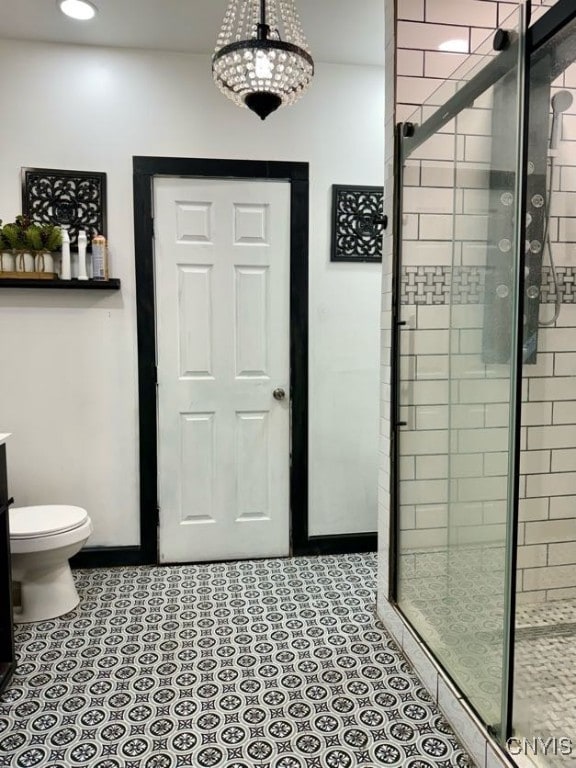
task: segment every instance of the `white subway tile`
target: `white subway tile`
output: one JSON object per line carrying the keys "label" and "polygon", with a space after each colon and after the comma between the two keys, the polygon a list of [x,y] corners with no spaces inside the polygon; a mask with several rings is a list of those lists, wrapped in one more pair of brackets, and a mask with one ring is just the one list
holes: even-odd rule
{"label": "white subway tile", "polygon": [[420,214],[419,235],[420,239],[429,240],[452,240],[453,234],[453,219],[451,215],[445,214]]}
{"label": "white subway tile", "polygon": [[569,448],[574,446],[574,426],[558,425],[560,426],[540,427],[531,427],[527,428],[528,434],[528,449],[565,448]]}
{"label": "white subway tile", "polygon": [[[560,449],[552,451],[552,464],[551,466],[552,472],[565,472],[576,471],[576,448],[572,449]],[[576,487],[574,491],[576,494]]]}
{"label": "white subway tile", "polygon": [[458,480],[458,501],[485,501],[506,499],[507,495],[508,480],[507,476],[491,476],[493,477],[466,478]]}
{"label": "white subway tile", "polygon": [[481,189],[468,189],[463,191],[464,195],[463,206],[463,213],[470,215],[490,215],[490,194],[489,190]]}
{"label": "white subway tile", "polygon": [[563,192],[556,192],[551,196],[550,211],[550,216],[567,217],[573,217],[576,211],[576,191],[565,191]]}
{"label": "white subway tile", "polygon": [[557,565],[573,564],[576,563],[576,547],[574,541],[563,543],[553,543],[548,545],[548,562],[547,564],[552,566]]}
{"label": "white subway tile", "polygon": [[[546,450],[542,451],[534,450],[521,452],[520,469],[520,473],[528,475],[542,473],[549,473],[551,469],[550,451]],[[552,466],[552,472],[557,471]]]}
{"label": "white subway tile", "polygon": [[451,519],[451,526],[456,526],[460,527],[467,526],[479,526],[483,524],[484,512],[482,503],[474,502],[464,502],[451,499],[450,511]]}
{"label": "white subway tile", "polygon": [[477,163],[487,163],[491,161],[492,143],[492,138],[487,136],[466,136],[464,159],[468,162]]}
{"label": "white subway tile", "polygon": [[423,187],[448,187],[452,189],[454,185],[454,166],[453,162],[436,160],[421,160],[421,183]]}
{"label": "white subway tile", "polygon": [[482,465],[475,454],[467,454],[461,455],[455,454],[450,459],[450,473],[452,478],[474,477],[481,476],[483,473]]}
{"label": "white subway tile", "polygon": [[399,436],[399,447],[401,455],[417,455],[447,453],[448,445],[448,432],[445,430],[433,430],[407,431],[401,430]]}
{"label": "white subway tile", "polygon": [[564,243],[573,243],[576,239],[576,219],[572,217],[559,217],[559,224],[558,241]]}
{"label": "white subway tile", "polygon": [[525,590],[537,590],[564,587],[572,587],[576,582],[576,565],[568,565],[564,566],[556,566],[523,570],[523,582]]}
{"label": "white subway tile", "polygon": [[510,3],[498,2],[498,26],[502,26],[505,21],[510,18],[515,23],[517,18],[518,12],[518,6]]}
{"label": "white subway tile", "polygon": [[400,530],[412,530],[416,527],[415,508],[413,505],[402,505],[399,506],[398,522]]}
{"label": "white subway tile", "polygon": [[572,496],[554,496],[550,498],[550,519],[563,519],[576,517],[576,495]]}
{"label": "white subway tile", "polygon": [[574,400],[576,397],[576,382],[573,376],[563,377],[556,376],[531,379],[529,385],[529,399],[532,401],[545,401]]}
{"label": "white subway tile", "polygon": [[552,424],[552,402],[524,402],[522,405],[522,411],[521,416],[522,424],[527,426]]}
{"label": "white subway tile", "polygon": [[474,188],[485,189],[490,188],[490,164],[486,161],[486,168],[479,167],[477,163],[467,162],[461,162],[457,164],[456,177],[457,186],[463,188]]}
{"label": "white subway tile", "polygon": [[424,72],[426,77],[439,78],[448,78],[467,60],[467,54],[462,54],[440,51],[425,51]]}
{"label": "white subway tile", "polygon": [[453,429],[466,428],[477,428],[485,426],[485,407],[481,404],[452,404],[450,407],[451,425]]}
{"label": "white subway tile", "polygon": [[506,379],[492,379],[479,381],[473,380],[462,380],[460,383],[460,396],[462,402],[473,403],[505,403],[510,401],[510,382]]}
{"label": "white subway tile", "polygon": [[545,474],[536,474],[527,476],[526,481],[527,485],[526,494],[529,497],[542,496],[558,496],[574,494],[576,491],[576,472],[554,472]]}
{"label": "white subway tile", "polygon": [[547,546],[542,544],[538,545],[522,546],[517,548],[517,567],[520,568],[541,567],[547,565]]}
{"label": "white subway tile", "polygon": [[539,351],[537,357],[536,363],[528,365],[529,364],[523,365],[522,374],[524,378],[531,378],[541,376],[550,376],[554,375],[554,354]]}
{"label": "white subway tile", "polygon": [[416,477],[418,480],[429,479],[443,479],[448,477],[448,455],[428,455],[416,457]]}
{"label": "white subway tile", "polygon": [[426,0],[426,21],[449,24],[460,24],[473,27],[484,27],[492,30],[497,27],[497,4],[492,2],[484,2],[477,0],[459,0],[456,4],[451,0]]}
{"label": "white subway tile", "polygon": [[415,509],[416,523],[416,528],[439,528],[447,526],[447,509],[446,505],[425,504],[427,505],[417,505]]}
{"label": "white subway tile", "polygon": [[452,243],[448,241],[416,241],[403,244],[402,260],[404,266],[420,265],[425,264],[444,266],[449,266],[452,262]]}
{"label": "white subway tile", "polygon": [[459,451],[465,453],[481,453],[495,451],[506,451],[508,448],[509,430],[504,428],[493,428],[489,429],[463,429],[458,432],[458,443]]}
{"label": "white subway tile", "polygon": [[[418,161],[414,164],[410,164],[405,166],[403,175],[404,185],[407,186],[420,186],[420,161]],[[416,52],[410,52],[413,53],[418,53]]]}
{"label": "white subway tile", "polygon": [[[535,522],[525,522],[525,544],[537,544],[559,542],[571,542],[576,540],[576,518],[566,518],[566,519]],[[576,583],[576,579],[573,583]]]}
{"label": "white subway tile", "polygon": [[490,31],[484,28],[473,28],[471,30],[471,34],[470,51],[480,51],[485,54],[488,50],[492,48],[492,42],[494,35],[494,30]]}
{"label": "white subway tile", "polygon": [[416,381],[411,384],[411,402],[415,405],[438,404],[443,404],[448,402],[448,381],[425,380],[427,381]]}
{"label": "white subway tile", "polygon": [[557,376],[576,376],[576,352],[559,352],[555,354],[554,373]]}
{"label": "white subway tile", "polygon": [[482,328],[484,323],[484,307],[481,305],[453,305],[452,310],[452,327],[459,328]]}
{"label": "white subway tile", "polygon": [[508,452],[492,452],[484,454],[484,475],[489,477],[492,476],[500,476],[507,475],[508,469]]}
{"label": "white subway tile", "polygon": [[448,428],[449,418],[449,410],[448,406],[434,405],[420,405],[415,410],[416,428],[419,430],[444,430]]}
{"label": "white subway tile", "polygon": [[[565,165],[560,168],[560,186],[562,190],[569,191],[576,190],[576,166],[571,166]],[[576,74],[576,68],[571,67],[571,68]],[[576,83],[576,76],[575,81]]]}
{"label": "white subway tile", "polygon": [[435,160],[454,161],[456,157],[456,146],[455,137],[448,134],[435,134],[420,146],[413,154],[413,159],[429,160],[430,161]]}
{"label": "white subway tile", "polygon": [[532,521],[545,520],[548,518],[549,498],[545,497],[539,497],[541,498],[521,499],[519,503],[519,521]]}
{"label": "white subway tile", "polygon": [[474,329],[464,329],[459,332],[459,344],[457,348],[461,353],[468,354],[480,354],[480,350],[482,349],[482,331]]}
{"label": "white subway tile", "polygon": [[452,214],[454,203],[454,195],[452,190],[444,187],[433,188],[429,187],[410,187],[404,190],[403,199],[403,210],[408,212],[442,214]]}
{"label": "white subway tile", "polygon": [[447,305],[443,306],[417,306],[417,325],[419,329],[446,329],[450,328],[450,306]]}
{"label": "white subway tile", "polygon": [[475,266],[484,267],[486,263],[487,253],[487,246],[486,242],[462,242],[462,264],[465,266]]}
{"label": "white subway tile", "polygon": [[509,403],[499,403],[497,404],[487,404],[485,410],[485,426],[490,427],[509,427],[510,415],[510,408]]}
{"label": "white subway tile", "polygon": [[439,45],[451,39],[459,39],[462,34],[462,29],[456,26],[441,25],[404,21],[399,21],[397,27],[397,46],[400,48],[414,48],[420,50],[437,50]]}
{"label": "white subway tile", "polygon": [[437,79],[417,77],[399,76],[396,81],[397,85],[397,97],[399,101],[405,104],[409,104],[420,105],[429,100],[431,95],[442,85],[444,81]]}
{"label": "white subway tile", "polygon": [[424,0],[402,0],[398,5],[397,14],[398,19],[405,20],[409,20],[424,21]]}
{"label": "white subway tile", "polygon": [[563,402],[558,402],[553,404],[553,420],[554,424],[576,424],[576,401],[565,401]]}
{"label": "white subway tile", "polygon": [[398,49],[396,62],[398,75],[423,77],[424,73],[424,52],[415,50],[403,49]]}
{"label": "white subway tile", "polygon": [[418,355],[416,359],[417,361],[417,378],[426,380],[435,379],[448,379],[449,369],[449,359],[448,355]]}
{"label": "white subway tile", "polygon": [[420,529],[409,531],[401,532],[400,539],[400,545],[403,550],[422,551],[431,550],[435,550],[446,547],[447,543],[447,529],[443,528]]}
{"label": "white subway tile", "polygon": [[506,525],[489,525],[483,524],[479,526],[461,527],[456,531],[456,537],[458,544],[465,545],[471,544],[475,545],[480,544],[487,544],[500,545],[505,541],[506,535]]}
{"label": "white subway tile", "polygon": [[[564,327],[569,326],[576,329],[576,304],[568,304],[564,303],[559,316],[556,322],[556,327]],[[569,253],[569,264],[571,267],[574,263],[574,255],[572,247],[568,249]]]}
{"label": "white subway tile", "polygon": [[448,330],[422,330],[418,329],[410,332],[412,336],[412,343],[411,350],[415,355],[423,354],[433,355],[435,354],[442,355],[449,352],[449,334]]}

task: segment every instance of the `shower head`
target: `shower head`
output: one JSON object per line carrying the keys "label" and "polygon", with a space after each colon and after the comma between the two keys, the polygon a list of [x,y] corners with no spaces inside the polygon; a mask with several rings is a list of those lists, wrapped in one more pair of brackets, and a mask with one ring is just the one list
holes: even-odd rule
{"label": "shower head", "polygon": [[568,90],[560,90],[552,96],[551,103],[553,114],[552,126],[550,138],[550,150],[556,150],[560,139],[561,125],[560,115],[570,108],[573,102],[573,96]]}
{"label": "shower head", "polygon": [[562,113],[569,109],[573,102],[573,96],[568,90],[560,90],[552,96],[551,104],[554,114]]}

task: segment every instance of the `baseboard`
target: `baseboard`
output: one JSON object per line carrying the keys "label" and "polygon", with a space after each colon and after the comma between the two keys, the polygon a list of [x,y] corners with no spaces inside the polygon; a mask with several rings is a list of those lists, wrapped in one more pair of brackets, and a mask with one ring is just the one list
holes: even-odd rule
{"label": "baseboard", "polygon": [[88,547],[83,549],[75,556],[71,559],[70,563],[72,568],[95,568],[128,566],[148,564],[149,560],[146,558],[144,550],[138,546],[127,546],[123,547]]}
{"label": "baseboard", "polygon": [[375,552],[377,549],[377,533],[359,533],[357,534],[350,534],[319,536],[315,536],[309,537],[308,542],[294,552],[295,555],[330,555]]}

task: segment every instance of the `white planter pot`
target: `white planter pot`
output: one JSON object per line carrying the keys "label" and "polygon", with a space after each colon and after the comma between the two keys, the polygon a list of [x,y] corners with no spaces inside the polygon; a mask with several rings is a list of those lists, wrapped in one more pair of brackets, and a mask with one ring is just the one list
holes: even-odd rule
{"label": "white planter pot", "polygon": [[15,271],[15,257],[13,253],[9,252],[0,252],[0,271],[5,272],[10,272]]}
{"label": "white planter pot", "polygon": [[27,252],[21,252],[16,255],[16,271],[21,272],[33,272],[35,267],[35,260],[33,255]]}
{"label": "white planter pot", "polygon": [[35,262],[35,270],[38,272],[55,272],[54,259],[53,254],[49,252],[44,252],[36,255]]}

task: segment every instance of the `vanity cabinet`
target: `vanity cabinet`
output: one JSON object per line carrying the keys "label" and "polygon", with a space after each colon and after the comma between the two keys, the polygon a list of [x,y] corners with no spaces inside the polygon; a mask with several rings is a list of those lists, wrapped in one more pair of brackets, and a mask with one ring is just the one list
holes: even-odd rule
{"label": "vanity cabinet", "polygon": [[13,623],[9,525],[9,518],[8,509],[13,500],[9,498],[8,493],[6,458],[6,445],[3,441],[0,445],[0,692],[9,683],[15,667],[15,659]]}

